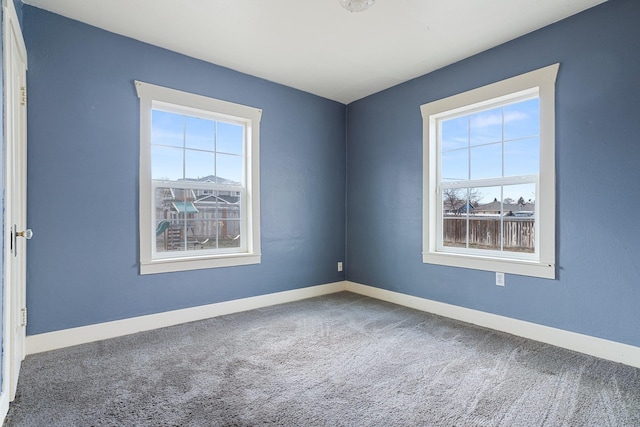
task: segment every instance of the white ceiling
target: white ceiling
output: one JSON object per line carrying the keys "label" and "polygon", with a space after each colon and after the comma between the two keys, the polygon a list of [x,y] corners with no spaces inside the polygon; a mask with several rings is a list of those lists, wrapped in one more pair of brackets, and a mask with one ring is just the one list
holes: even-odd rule
{"label": "white ceiling", "polygon": [[335,0],[23,0],[28,4],[129,37],[344,103],[348,103],[450,64],[599,4],[607,0],[377,0],[373,7],[361,13],[349,13]]}

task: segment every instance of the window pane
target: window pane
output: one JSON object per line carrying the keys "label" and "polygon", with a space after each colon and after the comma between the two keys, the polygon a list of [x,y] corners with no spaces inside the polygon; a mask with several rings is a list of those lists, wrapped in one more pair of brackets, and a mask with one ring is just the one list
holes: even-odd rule
{"label": "window pane", "polygon": [[452,181],[469,180],[469,149],[460,149],[455,151],[443,152],[442,155],[441,179],[443,182]]}
{"label": "window pane", "polygon": [[442,207],[443,229],[442,242],[443,246],[456,247],[467,247],[467,221],[468,199],[468,189],[457,189],[444,189],[442,194],[443,200]]}
{"label": "window pane", "polygon": [[501,236],[500,221],[503,210],[502,204],[500,201],[502,197],[502,190],[500,186],[493,187],[482,187],[470,189],[470,198],[474,207],[471,211],[469,226],[469,247],[479,249],[500,250],[501,244]]}
{"label": "window pane", "polygon": [[466,215],[462,216],[448,214],[443,217],[443,246],[450,247],[459,247],[466,248],[467,219]]}
{"label": "window pane", "polygon": [[467,196],[466,189],[459,189],[456,188],[452,189],[444,189],[442,194],[443,200],[443,213],[446,215],[455,215],[459,214],[459,211],[464,205],[465,200]]}
{"label": "window pane", "polygon": [[217,122],[217,130],[216,151],[219,152],[231,154],[242,155],[243,153],[244,130],[244,126],[222,122]]}
{"label": "window pane", "polygon": [[197,242],[197,245],[211,248],[215,248],[215,242],[217,231],[217,221],[213,218],[208,218],[208,219],[189,221],[193,240]]}
{"label": "window pane", "polygon": [[185,178],[191,180],[204,180],[208,177],[212,179],[215,174],[214,169],[214,154],[207,152],[189,150],[185,150]]}
{"label": "window pane", "polygon": [[218,182],[224,184],[243,184],[243,164],[241,156],[222,154],[216,154],[216,174],[218,178]]}
{"label": "window pane", "polygon": [[499,186],[494,186],[490,187],[480,187],[471,189],[474,208],[473,214],[480,215],[490,216],[492,215],[499,216],[502,211],[501,198],[502,200],[502,188]]}
{"label": "window pane", "polygon": [[535,186],[534,182],[529,184],[509,185],[503,187],[504,201],[504,210],[507,215],[511,213],[523,216],[532,216],[535,212]]}
{"label": "window pane", "polygon": [[215,121],[187,116],[186,119],[185,144],[186,148],[214,151],[214,141],[215,127],[214,129]]}
{"label": "window pane", "polygon": [[185,200],[188,192],[182,189],[165,187],[157,187],[155,193],[155,225],[156,251],[161,252],[181,251],[184,250],[184,218],[185,220],[184,207],[189,204]]}
{"label": "window pane", "polygon": [[166,145],[167,146],[183,147],[183,138],[184,122],[185,116],[158,110],[152,110],[152,144]]}
{"label": "window pane", "polygon": [[160,223],[165,220],[170,220],[177,219],[175,216],[170,214],[170,201],[174,199],[171,190],[167,188],[156,188],[155,194],[155,198],[154,202],[155,208],[154,216],[156,227],[156,231],[159,233],[163,231],[167,226],[166,224],[162,225]]}
{"label": "window pane", "polygon": [[165,219],[173,220],[174,219],[179,219],[180,212],[177,210],[174,204],[177,202],[184,203],[185,195],[184,190],[165,187],[157,187],[155,191],[155,214],[156,222]]}
{"label": "window pane", "polygon": [[469,117],[467,116],[461,117],[441,122],[441,133],[442,149],[443,153],[447,151],[461,148],[468,147],[469,131],[468,127],[469,123]]}
{"label": "window pane", "polygon": [[[184,231],[185,221],[181,220],[167,220],[159,222],[157,230],[160,234],[156,234],[156,248],[157,252],[180,252],[185,250],[184,241]],[[160,230],[162,225],[162,232]]]}
{"label": "window pane", "polygon": [[503,249],[506,251],[532,253],[535,251],[535,183],[528,184],[504,186],[503,192],[504,196],[504,208],[505,214],[503,220]]}
{"label": "window pane", "polygon": [[183,150],[180,148],[176,148],[157,146],[152,146],[152,179],[157,180],[168,180],[175,181],[183,178]]}
{"label": "window pane", "polygon": [[198,213],[195,218],[201,220],[217,219],[218,198],[215,195],[216,192],[212,190],[206,190],[198,189],[194,190],[195,198],[194,205],[198,211]]}
{"label": "window pane", "polygon": [[216,220],[187,220],[186,227],[186,235],[187,237],[186,242],[188,250],[201,250],[216,249]]}
{"label": "window pane", "polygon": [[503,233],[504,237],[503,246],[504,251],[512,252],[531,253],[535,253],[535,217],[531,216],[527,217],[517,216],[505,216],[503,224]]}
{"label": "window pane", "polygon": [[470,146],[502,141],[502,107],[476,113],[469,116],[470,122]]}
{"label": "window pane", "polygon": [[504,162],[504,176],[512,176],[534,174],[538,174],[540,161],[539,158],[539,137],[506,142],[504,146]]}
{"label": "window pane", "polygon": [[241,247],[241,202],[239,192],[235,191],[223,191],[208,189],[188,189],[173,187],[157,187],[155,193],[155,222],[156,226],[155,241],[157,252],[170,252],[210,250]]}
{"label": "window pane", "polygon": [[238,202],[233,205],[231,205],[227,206],[227,209],[225,213],[224,211],[224,218],[235,219],[241,219],[241,217],[240,203]]}
{"label": "window pane", "polygon": [[470,149],[471,154],[470,158],[471,170],[471,179],[495,178],[502,177],[502,143],[476,147]]}
{"label": "window pane", "polygon": [[240,247],[241,243],[241,232],[240,221],[236,220],[219,220],[218,223],[219,224],[218,231],[218,248],[235,248]]}
{"label": "window pane", "polygon": [[504,107],[504,136],[505,140],[517,139],[535,136],[539,136],[539,98],[524,101]]}
{"label": "window pane", "polygon": [[[239,197],[220,195],[219,198],[220,202],[218,206],[217,218],[222,219],[238,219],[241,217],[240,212],[240,205],[239,201],[233,201],[233,199],[239,199]],[[228,203],[227,200],[232,200]]]}

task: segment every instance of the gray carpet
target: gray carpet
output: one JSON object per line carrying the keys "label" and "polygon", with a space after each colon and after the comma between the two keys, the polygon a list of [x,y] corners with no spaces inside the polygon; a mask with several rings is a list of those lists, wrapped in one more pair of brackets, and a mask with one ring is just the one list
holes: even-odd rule
{"label": "gray carpet", "polygon": [[7,417],[6,426],[463,426],[640,426],[640,370],[603,360],[348,293],[331,295],[30,356],[24,361],[17,394]]}

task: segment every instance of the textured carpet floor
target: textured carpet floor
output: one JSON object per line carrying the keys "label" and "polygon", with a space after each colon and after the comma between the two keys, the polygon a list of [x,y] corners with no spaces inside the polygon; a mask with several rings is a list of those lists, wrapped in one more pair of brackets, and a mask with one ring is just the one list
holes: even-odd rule
{"label": "textured carpet floor", "polygon": [[471,426],[640,426],[640,370],[352,294],[341,293],[30,356],[24,361],[17,394],[7,417],[6,426]]}

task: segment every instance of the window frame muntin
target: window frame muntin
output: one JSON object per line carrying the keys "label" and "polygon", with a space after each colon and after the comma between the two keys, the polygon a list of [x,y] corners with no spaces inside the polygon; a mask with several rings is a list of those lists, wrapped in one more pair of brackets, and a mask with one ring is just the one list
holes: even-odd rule
{"label": "window frame muntin", "polygon": [[[261,262],[260,241],[260,179],[259,154],[261,109],[138,81],[134,81],[136,91],[140,101],[140,158],[139,183],[139,255],[140,275],[149,274],[200,269],[256,264]],[[149,210],[153,205],[152,199],[151,158],[151,119],[154,105],[175,106],[181,115],[186,112],[197,117],[205,113],[205,118],[215,117],[221,121],[241,122],[245,124],[245,170],[243,171],[246,200],[246,223],[249,230],[246,234],[246,252],[241,252],[183,256],[154,259],[152,255],[153,234],[156,230],[151,220],[155,214]],[[164,107],[159,109],[166,111]]]}
{"label": "window frame muntin", "polygon": [[[481,256],[489,256],[496,259],[513,260],[522,260],[537,261],[539,256],[539,251],[540,243],[539,239],[535,239],[535,248],[534,253],[519,252],[511,251],[483,249],[448,247],[443,245],[444,216],[441,209],[436,209],[436,250],[441,253],[455,253],[463,255],[467,254]],[[505,177],[501,179],[497,178],[474,180],[466,181],[464,187],[462,181],[452,181],[448,182],[443,186],[441,182],[438,188],[438,202],[442,208],[442,200],[443,188],[480,188],[490,186],[503,186],[527,184],[534,184],[536,188],[536,195],[539,195],[539,176],[535,175],[522,175]],[[539,205],[536,203],[533,217],[536,222],[539,214]],[[477,184],[473,185],[469,184],[472,181]],[[499,218],[503,221],[504,215]]]}
{"label": "window frame muntin", "polygon": [[[554,64],[527,73],[421,105],[421,112],[423,120],[423,262],[427,263],[509,273],[554,279],[556,275],[555,244],[555,85],[559,64]],[[439,153],[436,146],[438,139],[437,118],[445,116],[450,118],[458,112],[462,115],[471,114],[472,108],[483,109],[502,100],[507,100],[517,93],[537,90],[540,101],[540,145],[539,200],[536,200],[536,240],[539,245],[539,258],[535,260],[518,259],[476,254],[437,251],[437,216],[439,175]]]}
{"label": "window frame muntin", "polygon": [[[246,206],[246,189],[242,186],[227,186],[213,183],[207,184],[196,182],[184,182],[172,181],[152,180],[151,186],[153,195],[158,187],[167,187],[188,190],[200,189],[218,191],[233,191],[240,192],[240,213],[241,245],[235,248],[200,250],[191,250],[187,249],[179,252],[157,252],[157,243],[153,237],[153,233],[155,233],[155,225],[159,221],[155,216],[156,211],[155,197],[151,197],[151,213],[154,220],[150,221],[152,241],[151,248],[152,260],[161,260],[179,258],[225,255],[230,254],[241,254],[247,252],[247,238],[245,237],[248,233],[250,228],[247,223]],[[184,254],[180,256],[175,256],[179,254]]]}

